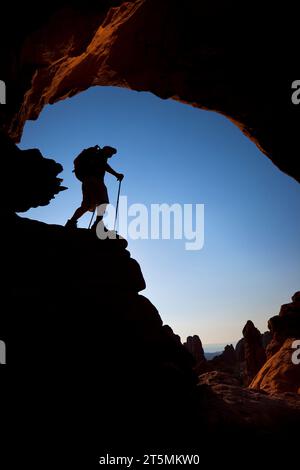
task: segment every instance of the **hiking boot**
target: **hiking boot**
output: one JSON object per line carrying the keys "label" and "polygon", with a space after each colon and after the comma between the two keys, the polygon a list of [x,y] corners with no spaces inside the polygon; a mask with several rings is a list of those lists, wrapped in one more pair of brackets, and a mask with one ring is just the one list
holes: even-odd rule
{"label": "hiking boot", "polygon": [[76,229],[77,227],[77,221],[75,220],[69,219],[65,225],[66,228],[72,229]]}
{"label": "hiking boot", "polygon": [[98,225],[98,224],[102,224],[103,226],[104,231],[107,232],[108,230],[104,225],[102,220],[100,221],[95,221],[91,227],[91,230],[95,231],[95,233]]}

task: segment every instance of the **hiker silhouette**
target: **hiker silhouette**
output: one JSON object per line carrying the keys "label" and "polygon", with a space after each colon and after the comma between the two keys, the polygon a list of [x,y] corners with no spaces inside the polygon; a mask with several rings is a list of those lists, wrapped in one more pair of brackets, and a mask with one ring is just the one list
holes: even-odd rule
{"label": "hiker silhouette", "polygon": [[107,189],[104,180],[105,173],[107,172],[115,176],[118,181],[122,181],[124,175],[113,170],[106,161],[118,152],[114,147],[108,146],[100,148],[97,144],[96,146],[85,149],[74,159],[74,171],[75,175],[82,183],[82,194],[83,196],[81,205],[75,211],[72,217],[67,222],[65,227],[70,228],[77,228],[77,220],[88,211],[93,212],[97,209],[97,216],[95,221],[91,228],[95,230],[99,222],[103,222],[103,218],[109,199]]}

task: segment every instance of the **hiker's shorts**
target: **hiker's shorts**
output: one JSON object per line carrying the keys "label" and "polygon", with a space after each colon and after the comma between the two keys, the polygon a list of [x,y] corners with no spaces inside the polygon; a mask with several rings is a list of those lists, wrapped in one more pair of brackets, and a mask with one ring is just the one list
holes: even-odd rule
{"label": "hiker's shorts", "polygon": [[82,195],[83,193],[82,207],[92,212],[96,209],[96,207],[102,204],[108,204],[109,202],[108,194],[106,186],[102,180],[96,177],[91,176],[86,178],[85,179],[82,184]]}

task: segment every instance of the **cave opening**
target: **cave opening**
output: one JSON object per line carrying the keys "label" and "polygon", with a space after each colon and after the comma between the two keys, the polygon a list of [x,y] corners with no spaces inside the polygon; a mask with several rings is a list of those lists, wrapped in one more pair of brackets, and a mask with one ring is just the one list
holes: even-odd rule
{"label": "cave opening", "polygon": [[[227,343],[235,343],[240,337],[242,327],[250,317],[262,332],[267,329],[267,319],[298,289],[300,252],[299,247],[300,223],[295,215],[299,213],[300,199],[299,185],[292,179],[278,170],[229,120],[219,114],[197,109],[172,100],[162,100],[151,94],[113,87],[94,87],[71,98],[46,107],[36,122],[27,122],[21,142],[20,149],[38,147],[45,156],[53,158],[64,166],[62,177],[69,190],[60,194],[47,206],[29,210],[23,216],[53,224],[64,224],[80,201],[80,185],[72,173],[73,159],[84,148],[93,145],[112,145],[118,148],[118,155],[112,162],[113,167],[125,174],[122,190],[130,204],[141,203],[147,206],[154,203],[205,204],[205,240],[203,249],[196,252],[186,252],[182,240],[129,240],[129,250],[141,265],[147,284],[145,293],[157,307],[165,323],[170,324],[183,340],[189,335],[198,334],[208,349],[221,348]],[[106,180],[112,203],[116,196],[117,184],[109,175]],[[87,227],[89,214],[80,219],[79,227]]]}

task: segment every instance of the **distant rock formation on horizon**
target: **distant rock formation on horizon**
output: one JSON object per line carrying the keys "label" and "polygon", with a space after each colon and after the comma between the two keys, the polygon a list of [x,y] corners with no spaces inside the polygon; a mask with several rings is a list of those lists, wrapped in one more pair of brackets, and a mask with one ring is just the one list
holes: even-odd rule
{"label": "distant rock formation on horizon", "polygon": [[266,355],[265,350],[263,346],[263,336],[251,320],[248,320],[243,330],[244,344],[244,354],[245,364],[244,375],[243,379],[244,385],[248,386],[249,384],[266,361]]}
{"label": "distant rock formation on horizon", "polygon": [[290,392],[288,393],[300,394],[300,365],[293,364],[291,359],[294,352],[293,344],[296,339],[300,339],[300,291],[294,294],[291,303],[282,306],[278,315],[271,318],[268,323],[270,331],[262,333],[257,329],[252,321],[248,320],[243,330],[243,338],[238,341],[235,348],[231,345],[227,345],[222,353],[212,358],[205,358],[201,341],[198,335],[188,338],[184,345],[192,354],[196,361],[193,369],[201,379],[202,375],[213,372],[218,373],[221,378],[223,373],[229,375],[242,386],[264,391],[271,394]]}
{"label": "distant rock formation on horizon", "polygon": [[198,335],[193,335],[195,336],[188,336],[186,342],[183,344],[186,349],[193,357],[195,361],[194,369],[195,371],[198,375],[204,370],[206,370],[206,359],[203,348],[202,343]]}

